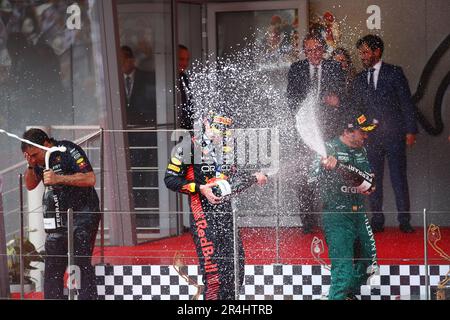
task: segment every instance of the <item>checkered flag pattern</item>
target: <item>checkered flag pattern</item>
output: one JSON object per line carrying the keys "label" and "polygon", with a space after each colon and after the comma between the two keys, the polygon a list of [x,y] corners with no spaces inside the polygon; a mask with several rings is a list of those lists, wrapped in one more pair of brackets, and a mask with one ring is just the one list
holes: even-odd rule
{"label": "checkered flag pattern", "polygon": [[[181,276],[173,266],[96,266],[99,299],[112,300],[191,300],[197,294],[197,287],[189,283],[186,278]],[[241,289],[240,300],[310,300],[319,299],[329,291],[331,280],[330,272],[321,266],[311,265],[245,265],[245,283]],[[379,274],[372,277],[369,285],[362,286],[359,297],[363,300],[418,300],[426,299],[427,294],[425,272],[425,265],[381,265]],[[429,286],[435,287],[443,280],[450,269],[450,265],[434,265],[429,267]],[[202,277],[199,273],[199,267],[195,265],[184,266],[183,274],[187,274],[193,282],[202,285]]]}

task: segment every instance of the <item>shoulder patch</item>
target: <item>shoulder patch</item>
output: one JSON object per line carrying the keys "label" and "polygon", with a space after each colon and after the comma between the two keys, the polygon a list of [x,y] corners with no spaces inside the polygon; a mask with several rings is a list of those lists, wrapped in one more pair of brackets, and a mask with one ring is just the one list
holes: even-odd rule
{"label": "shoulder patch", "polygon": [[179,172],[181,171],[181,168],[175,165],[171,164],[169,164],[168,167],[168,169],[178,173]]}
{"label": "shoulder patch", "polygon": [[174,165],[179,166],[183,165],[182,164],[181,160],[175,157],[172,157],[171,161]]}

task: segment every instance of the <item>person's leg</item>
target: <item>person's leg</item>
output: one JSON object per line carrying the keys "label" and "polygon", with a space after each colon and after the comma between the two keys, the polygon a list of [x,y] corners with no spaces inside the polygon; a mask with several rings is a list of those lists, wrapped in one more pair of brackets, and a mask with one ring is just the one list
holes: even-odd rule
{"label": "person's leg", "polygon": [[350,292],[351,294],[353,279],[353,256],[355,237],[355,230],[352,221],[346,217],[342,213],[334,212],[325,212],[322,217],[328,249],[329,255],[331,262],[331,285],[328,298],[330,300],[345,300]]}
{"label": "person's leg", "polygon": [[231,208],[225,208],[225,205],[220,211],[215,207],[208,205],[202,206],[199,194],[191,196],[191,208],[192,212],[191,221],[191,230],[203,278],[204,288],[203,292],[204,300],[217,300],[221,298],[222,287],[230,284],[226,275],[230,272],[226,255],[227,253],[222,252],[224,247],[222,244],[230,239],[224,239],[223,232],[232,233],[228,222],[224,221],[225,216],[229,210],[231,219]]}
{"label": "person's leg", "polygon": [[[317,211],[317,205],[318,191],[315,184],[308,182],[309,176],[309,169],[315,156],[309,148],[300,141],[298,148],[299,155],[301,155],[301,159],[291,158],[291,162],[287,165],[290,170],[288,172],[288,179],[293,179],[295,183],[294,184],[299,204],[298,208],[294,209],[299,212],[303,227],[302,227],[304,235],[312,232],[315,226],[318,226],[318,214],[314,211]],[[292,176],[292,168],[296,168],[296,172]]]}
{"label": "person's leg", "polygon": [[372,225],[377,231],[381,231],[383,229],[385,220],[383,212],[383,185],[385,153],[384,147],[382,143],[379,139],[370,139],[367,146],[368,157],[372,170],[375,175],[375,182],[376,186],[375,190],[369,197],[370,206],[372,214]]}
{"label": "person's leg", "polygon": [[44,299],[49,300],[59,300],[68,299],[64,295],[64,275],[67,265],[67,236],[59,233],[51,233],[53,234],[48,234],[45,243],[45,250],[46,254],[45,259],[44,284]]}
{"label": "person's leg", "polygon": [[100,214],[97,212],[89,212],[89,210],[84,210],[87,212],[77,212],[74,217],[74,233],[73,237],[74,241],[74,263],[80,270],[80,276],[81,278],[77,284],[79,286],[79,300],[95,300],[98,298],[97,293],[97,287],[95,269],[91,262],[95,241],[100,219]]}
{"label": "person's leg", "polygon": [[314,211],[315,205],[314,207],[315,201],[314,196],[314,189],[305,181],[298,192],[299,200],[299,207],[301,219],[303,226],[303,233],[308,234],[312,232],[315,225],[317,224],[316,219],[316,215]]}
{"label": "person's leg", "polygon": [[[236,300],[235,267],[235,262],[234,241],[233,234],[232,217],[220,229],[216,229],[219,236],[217,244],[218,256],[221,261],[219,265],[220,275],[220,281],[219,300]],[[241,239],[238,236],[238,249],[239,257],[238,264],[239,288],[243,284],[244,278],[244,252]]]}
{"label": "person's leg", "polygon": [[407,179],[407,167],[406,142],[402,139],[391,142],[387,149],[387,156],[392,186],[394,191],[398,213],[398,220],[400,225],[409,224],[410,218],[410,206],[409,191]]}
{"label": "person's leg", "polygon": [[357,240],[360,245],[359,258],[355,259],[354,270],[354,274],[352,286],[352,293],[355,294],[359,291],[360,287],[365,283],[370,275],[367,271],[368,271],[369,266],[377,267],[377,256],[375,240],[369,221],[368,217],[363,213],[354,213],[358,215],[357,220]]}

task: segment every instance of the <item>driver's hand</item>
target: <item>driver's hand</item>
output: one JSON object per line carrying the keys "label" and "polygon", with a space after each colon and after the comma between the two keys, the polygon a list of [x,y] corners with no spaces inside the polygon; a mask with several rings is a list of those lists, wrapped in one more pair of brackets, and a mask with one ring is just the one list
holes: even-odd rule
{"label": "driver's hand", "polygon": [[332,156],[327,156],[329,157],[323,157],[321,161],[322,166],[327,170],[332,170],[336,167],[337,163],[337,159],[336,158]]}
{"label": "driver's hand", "polygon": [[49,185],[47,186],[55,185],[59,183],[58,176],[53,170],[49,169],[50,170],[45,170],[43,174],[43,179],[44,185]]}
{"label": "driver's hand", "polygon": [[256,177],[257,180],[257,184],[260,186],[264,186],[267,183],[268,179],[266,175],[262,173],[258,172],[253,175]]}
{"label": "driver's hand", "polygon": [[212,188],[215,186],[217,186],[217,184],[215,181],[214,183],[210,183],[205,185],[200,185],[200,193],[206,197],[208,201],[212,204],[217,204],[221,203],[222,199],[223,198],[218,197],[213,193]]}

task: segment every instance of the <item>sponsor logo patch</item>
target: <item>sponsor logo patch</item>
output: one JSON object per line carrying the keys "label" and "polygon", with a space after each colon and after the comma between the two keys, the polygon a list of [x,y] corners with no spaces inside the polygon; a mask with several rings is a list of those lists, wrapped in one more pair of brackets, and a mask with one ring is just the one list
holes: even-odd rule
{"label": "sponsor logo patch", "polygon": [[227,125],[231,125],[232,121],[230,118],[220,116],[216,116],[213,118],[213,122],[216,123]]}
{"label": "sponsor logo patch", "polygon": [[168,169],[173,171],[177,172],[177,173],[181,171],[181,168],[172,164],[169,164],[168,167]]}
{"label": "sponsor logo patch", "polygon": [[83,163],[78,163],[78,165],[80,169],[84,169],[87,165],[87,163],[85,162],[81,162]]}
{"label": "sponsor logo patch", "polygon": [[360,125],[366,122],[367,121],[367,117],[366,119],[365,115],[361,115],[357,120],[359,125]]}
{"label": "sponsor logo patch", "polygon": [[190,183],[188,184],[184,186],[183,185],[183,190],[187,191],[191,193],[194,193],[195,191],[195,185],[196,187],[195,183]]}

